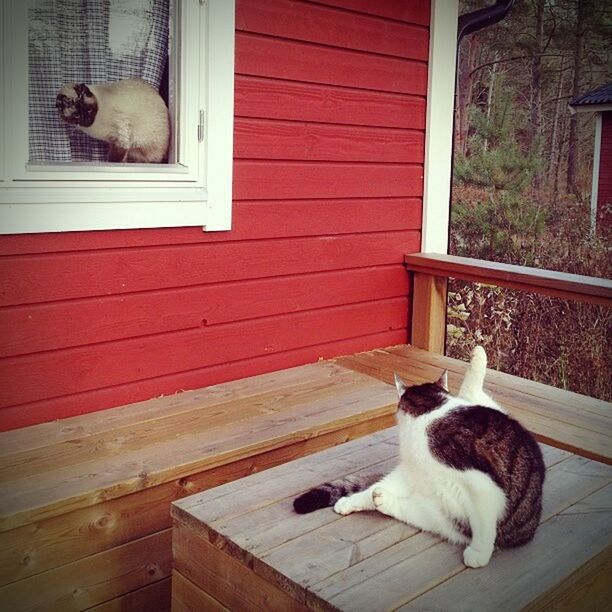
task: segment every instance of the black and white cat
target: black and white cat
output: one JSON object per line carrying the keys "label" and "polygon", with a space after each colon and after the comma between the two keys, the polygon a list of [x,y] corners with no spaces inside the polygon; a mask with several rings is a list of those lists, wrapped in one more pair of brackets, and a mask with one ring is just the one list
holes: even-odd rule
{"label": "black and white cat", "polygon": [[396,385],[400,398],[397,411],[400,457],[399,465],[385,477],[367,477],[361,481],[351,478],[326,483],[303,494],[293,501],[297,513],[306,513],[333,504],[335,512],[344,515],[363,510],[375,510],[445,538],[452,543],[467,545],[463,553],[464,564],[475,568],[487,565],[495,547],[512,547],[524,544],[533,538],[541,515],[542,493],[545,469],[540,448],[532,436],[483,391],[486,368],[485,350],[477,346],[457,397],[447,391],[447,372],[437,382],[407,387],[396,374]]}
{"label": "black and white cat", "polygon": [[159,163],[166,159],[169,143],[170,133],[168,109],[160,95],[152,86],[142,79],[134,78],[120,81],[92,85],[80,84],[65,85],[57,96],[56,105],[63,120],[73,125],[93,138],[109,143],[109,161],[122,162]]}

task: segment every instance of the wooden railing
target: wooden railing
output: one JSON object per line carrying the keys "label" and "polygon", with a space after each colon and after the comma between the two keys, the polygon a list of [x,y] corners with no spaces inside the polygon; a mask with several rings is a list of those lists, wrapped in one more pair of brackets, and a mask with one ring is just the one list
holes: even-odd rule
{"label": "wooden railing", "polygon": [[446,319],[446,295],[448,278],[452,278],[483,283],[600,305],[612,306],[612,281],[604,279],[461,257],[441,254],[418,253],[407,255],[405,259],[406,267],[413,275],[412,342],[414,346],[442,354],[444,350]]}

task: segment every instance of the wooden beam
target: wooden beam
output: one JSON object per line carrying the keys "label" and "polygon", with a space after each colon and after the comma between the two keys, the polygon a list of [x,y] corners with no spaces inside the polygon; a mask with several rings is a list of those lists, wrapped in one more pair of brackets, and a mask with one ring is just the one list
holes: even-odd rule
{"label": "wooden beam", "polygon": [[405,260],[407,268],[411,272],[445,278],[453,278],[495,285],[600,305],[612,306],[612,281],[599,278],[481,260],[441,254],[418,253],[406,255]]}
{"label": "wooden beam", "polygon": [[413,288],[411,344],[419,348],[444,355],[446,324],[446,305],[447,279],[441,276],[434,276],[427,273],[416,272],[414,275]]}

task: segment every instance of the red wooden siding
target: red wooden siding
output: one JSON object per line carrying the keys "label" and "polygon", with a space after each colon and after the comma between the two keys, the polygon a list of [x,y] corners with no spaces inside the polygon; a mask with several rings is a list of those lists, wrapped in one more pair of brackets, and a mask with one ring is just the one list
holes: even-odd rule
{"label": "red wooden siding", "polygon": [[352,352],[405,341],[407,336],[409,286],[402,264],[402,254],[419,249],[420,240],[429,3],[398,0],[237,0],[234,199],[232,231],[206,234],[198,228],[187,228],[8,236],[0,238],[0,368],[0,429],[6,429],[101,409]]}
{"label": "red wooden siding", "polygon": [[598,203],[598,217],[597,222],[598,230],[605,232],[609,232],[612,227],[612,111],[602,113],[602,124],[601,139],[600,160],[597,203]]}

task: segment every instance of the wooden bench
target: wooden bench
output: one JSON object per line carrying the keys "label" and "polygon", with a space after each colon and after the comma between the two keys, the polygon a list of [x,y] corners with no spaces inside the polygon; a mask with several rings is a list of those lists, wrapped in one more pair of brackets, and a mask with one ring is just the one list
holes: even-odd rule
{"label": "wooden bench", "polygon": [[165,610],[170,608],[171,539],[170,501],[392,425],[396,391],[380,381],[329,362],[314,364],[83,416],[76,417],[0,434],[0,609],[15,612],[23,610],[67,611],[91,609],[101,612],[116,610]]}
{"label": "wooden bench", "polygon": [[[172,501],[393,425],[396,397],[391,381],[394,370],[413,383],[436,378],[444,366],[451,370],[450,387],[456,389],[466,364],[406,345],[340,358],[110,410],[0,434],[0,600],[9,610],[94,610],[100,612],[170,608],[171,537],[170,505]],[[610,404],[494,372],[488,373],[489,389],[542,440],[602,462],[612,462]]]}
{"label": "wooden bench", "polygon": [[211,490],[187,498],[173,504],[173,545],[175,568],[173,579],[173,612],[192,610],[278,611],[301,610],[364,612],[395,610],[451,610],[455,611],[540,609],[601,610],[612,604],[612,467],[543,445],[547,474],[544,488],[542,521],[533,541],[522,548],[495,552],[488,567],[471,571],[463,565],[461,548],[373,511],[341,517],[328,508],[298,516],[292,509],[293,497],[317,484],[350,474],[386,471],[393,467],[398,453],[395,427]]}

